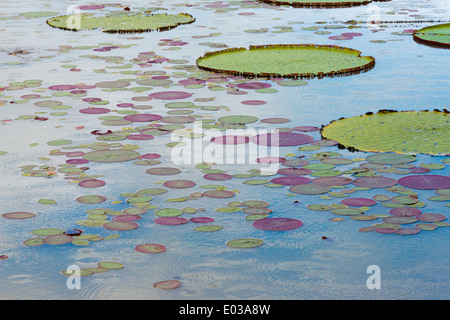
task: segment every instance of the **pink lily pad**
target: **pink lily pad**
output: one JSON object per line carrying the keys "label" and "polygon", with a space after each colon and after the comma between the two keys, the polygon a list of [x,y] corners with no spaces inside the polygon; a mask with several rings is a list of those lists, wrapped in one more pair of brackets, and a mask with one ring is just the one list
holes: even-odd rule
{"label": "pink lily pad", "polygon": [[107,108],[83,108],[85,109],[80,109],[79,112],[85,114],[102,114],[109,113],[111,110]]}
{"label": "pink lily pad", "polygon": [[412,217],[416,216],[420,214],[421,214],[421,210],[416,208],[410,207],[397,207],[399,208],[394,208],[389,210],[389,214],[390,213],[395,216],[399,216]]}
{"label": "pink lily pad", "polygon": [[136,122],[147,122],[160,120],[162,118],[160,115],[152,114],[131,114],[133,115],[128,115],[124,117],[124,119],[129,121]]}
{"label": "pink lily pad", "polygon": [[153,284],[154,287],[157,288],[165,290],[168,290],[175,289],[181,286],[181,282],[178,280],[164,280],[166,281],[161,281]]}
{"label": "pink lily pad", "polygon": [[10,213],[6,213],[2,214],[2,217],[9,219],[13,219],[18,220],[32,218],[36,216],[35,214],[28,212],[8,212]]}
{"label": "pink lily pad", "polygon": [[420,232],[420,229],[416,228],[401,228],[396,231],[396,234],[403,235],[412,235],[416,234]]}
{"label": "pink lily pad", "polygon": [[378,203],[374,200],[367,198],[348,198],[346,199],[341,200],[341,203],[348,206],[362,207],[365,206],[372,206]]}
{"label": "pink lily pad", "polygon": [[307,132],[311,132],[318,131],[321,129],[319,127],[311,126],[297,126],[292,128],[293,131]]}
{"label": "pink lily pad", "polygon": [[188,221],[187,219],[180,217],[159,217],[161,218],[157,218],[153,221],[157,224],[162,225],[179,225],[187,223]]}
{"label": "pink lily pad", "polygon": [[432,190],[450,188],[450,177],[446,176],[438,175],[412,175],[410,176],[403,177],[398,180],[398,183],[402,186],[408,188],[426,190]]}
{"label": "pink lily pad", "polygon": [[281,177],[275,178],[271,180],[272,183],[287,186],[302,185],[307,184],[312,181],[311,180],[311,179],[305,177],[291,176],[287,176],[285,177]]}
{"label": "pink lily pad", "polygon": [[385,177],[360,177],[353,180],[353,184],[359,187],[378,188],[385,188],[393,186],[397,184],[397,180],[391,178]]}
{"label": "pink lily pad", "polygon": [[262,100],[244,100],[246,101],[241,101],[242,104],[249,105],[263,105],[267,103],[266,101]]}
{"label": "pink lily pad", "polygon": [[215,221],[215,219],[214,218],[206,217],[192,217],[194,218],[190,218],[189,221],[195,223],[210,223]]}
{"label": "pink lily pad", "polygon": [[66,161],[66,163],[71,164],[84,164],[89,162],[89,160],[83,159],[70,159]]}
{"label": "pink lily pad", "polygon": [[79,185],[80,187],[87,188],[93,188],[100,187],[104,185],[105,185],[105,181],[95,179],[91,179],[89,180],[85,180],[80,182]]}
{"label": "pink lily pad", "polygon": [[154,139],[154,136],[146,134],[132,134],[127,136],[127,139],[131,140],[142,141],[146,140],[150,140]]}
{"label": "pink lily pad", "polygon": [[431,213],[424,213],[415,216],[416,219],[423,222],[438,222],[442,221],[446,219],[446,216],[441,214]]}
{"label": "pink lily pad", "polygon": [[164,245],[151,243],[145,243],[147,244],[142,244],[135,246],[135,250],[142,253],[153,254],[165,252],[167,249]]}
{"label": "pink lily pad", "polygon": [[288,218],[284,218],[278,217],[280,218],[269,218],[258,220],[253,223],[253,226],[258,229],[270,231],[284,231],[296,229],[302,226],[303,222],[299,220],[295,219]]}
{"label": "pink lily pad", "polygon": [[245,89],[260,89],[267,88],[271,87],[271,84],[267,83],[259,82],[250,82],[248,83],[241,83],[237,85],[238,88]]}
{"label": "pink lily pad", "polygon": [[205,192],[204,193],[203,195],[209,198],[230,198],[235,196],[235,193],[231,191],[225,190],[209,190]]}
{"label": "pink lily pad", "polygon": [[192,95],[191,93],[179,91],[167,91],[165,92],[158,92],[150,94],[149,97],[154,99],[169,100],[183,99],[191,97]]}
{"label": "pink lily pad", "polygon": [[225,136],[220,136],[212,138],[211,141],[212,142],[217,144],[228,145],[244,144],[249,142],[250,140],[250,138],[249,137],[234,135],[223,135]]}
{"label": "pink lily pad", "polygon": [[312,183],[319,185],[326,186],[341,186],[349,184],[353,181],[351,178],[343,177],[320,177],[315,179],[314,180],[313,178]]}
{"label": "pink lily pad", "polygon": [[210,174],[206,174],[202,177],[208,180],[219,181],[223,181],[231,179],[232,177],[231,175],[223,173],[208,173]]}
{"label": "pink lily pad", "polygon": [[110,220],[114,221],[119,222],[130,222],[139,220],[142,218],[138,215],[124,214],[122,215],[115,216]]}
{"label": "pink lily pad", "polygon": [[250,140],[258,145],[271,146],[295,146],[307,144],[313,141],[313,137],[303,134],[299,133],[283,132],[275,133],[262,134],[254,136]]}
{"label": "pink lily pad", "polygon": [[380,233],[385,234],[389,234],[396,233],[397,230],[392,228],[375,228],[374,231]]}
{"label": "pink lily pad", "polygon": [[286,160],[285,158],[281,157],[259,157],[261,158],[257,158],[256,161],[258,163],[272,164],[273,163],[280,163]]}
{"label": "pink lily pad", "polygon": [[77,86],[73,85],[52,85],[54,86],[50,86],[49,89],[52,90],[58,91],[71,90],[77,89]]}
{"label": "pink lily pad", "polygon": [[65,234],[59,234],[57,235],[51,235],[44,238],[43,241],[44,243],[52,245],[60,245],[69,243],[73,241],[73,237]]}

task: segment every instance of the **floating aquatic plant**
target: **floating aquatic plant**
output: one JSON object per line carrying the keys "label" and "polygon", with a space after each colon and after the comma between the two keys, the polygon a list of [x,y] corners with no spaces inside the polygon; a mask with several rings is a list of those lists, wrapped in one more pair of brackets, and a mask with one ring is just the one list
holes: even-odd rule
{"label": "floating aquatic plant", "polygon": [[382,110],[376,114],[370,113],[360,116],[337,120],[322,128],[321,133],[324,138],[336,140],[343,146],[352,150],[380,152],[419,153],[439,155],[450,153],[450,148],[448,142],[448,137],[450,133],[449,114],[438,110],[432,111],[410,111],[394,112]]}
{"label": "floating aquatic plant", "polygon": [[207,71],[227,73],[251,78],[258,77],[277,78],[281,77],[286,78],[308,78],[330,76],[330,77],[337,76],[348,75],[365,71],[371,69],[375,64],[375,58],[368,56],[361,56],[361,52],[357,50],[333,45],[299,44],[274,44],[272,45],[266,45],[250,46],[249,49],[243,48],[233,48],[207,53],[196,61],[199,68]]}
{"label": "floating aquatic plant", "polygon": [[74,17],[73,15],[64,15],[51,18],[47,20],[47,24],[60,29],[74,31],[99,29],[104,32],[109,33],[140,33],[154,31],[162,31],[169,30],[178,26],[178,25],[191,23],[196,20],[191,15],[184,13],[174,15],[172,14],[159,14],[137,13],[126,13],[102,16],[96,16],[89,14],[81,14]]}
{"label": "floating aquatic plant", "polygon": [[427,27],[417,30],[413,32],[413,38],[418,42],[423,43],[429,45],[450,48],[450,22],[445,24],[440,24]]}

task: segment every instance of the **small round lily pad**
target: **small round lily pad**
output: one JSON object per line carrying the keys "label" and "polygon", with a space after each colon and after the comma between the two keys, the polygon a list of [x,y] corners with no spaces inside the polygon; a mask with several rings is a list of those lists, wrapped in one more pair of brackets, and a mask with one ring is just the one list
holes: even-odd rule
{"label": "small round lily pad", "polygon": [[227,246],[233,248],[253,248],[261,246],[264,242],[264,241],[260,239],[248,238],[243,238],[239,239],[235,239],[231,240],[226,243]]}
{"label": "small round lily pad", "polygon": [[303,222],[297,219],[276,217],[278,218],[269,218],[258,220],[253,223],[253,226],[258,229],[270,231],[284,231],[296,229],[302,226]]}
{"label": "small round lily pad", "polygon": [[164,245],[151,243],[145,243],[147,244],[142,244],[135,246],[135,250],[142,253],[148,253],[153,254],[165,252],[167,249]]}

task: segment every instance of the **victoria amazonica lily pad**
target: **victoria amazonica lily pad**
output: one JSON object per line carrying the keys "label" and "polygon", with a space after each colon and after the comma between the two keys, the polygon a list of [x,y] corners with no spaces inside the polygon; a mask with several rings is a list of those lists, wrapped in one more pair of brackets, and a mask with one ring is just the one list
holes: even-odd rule
{"label": "victoria amazonica lily pad", "polygon": [[112,14],[104,16],[96,16],[89,14],[81,14],[75,17],[68,15],[57,16],[46,21],[48,25],[65,30],[77,31],[99,29],[104,32],[109,33],[137,33],[155,31],[162,31],[174,28],[181,24],[187,24],[196,21],[191,15],[183,13],[179,14],[158,14],[136,13],[121,13],[119,14]]}
{"label": "victoria amazonica lily pad", "polygon": [[229,73],[241,76],[254,77],[265,77],[306,78],[352,74],[367,70],[373,67],[375,63],[375,59],[370,56],[362,56],[360,51],[348,48],[331,45],[299,44],[275,44],[271,45],[250,46],[249,49],[243,48],[234,48],[207,53],[196,61],[199,68],[208,71]]}
{"label": "victoria amazonica lily pad", "polygon": [[435,25],[427,27],[417,30],[413,33],[413,38],[418,42],[435,46],[441,46],[445,47],[450,48],[450,23]]}
{"label": "victoria amazonica lily pad", "polygon": [[322,129],[322,134],[323,138],[336,140],[343,146],[352,150],[380,152],[419,153],[439,155],[449,153],[450,151],[450,146],[448,142],[448,137],[450,133],[450,116],[447,112],[431,111],[415,111],[387,112],[381,111],[375,114],[369,113],[365,115],[342,119],[333,122]]}
{"label": "victoria amazonica lily pad", "polygon": [[[329,8],[348,7],[368,4],[372,2],[372,0],[259,0],[259,1],[271,4],[278,5],[289,5],[293,7],[318,7]],[[382,1],[384,0],[379,0]]]}

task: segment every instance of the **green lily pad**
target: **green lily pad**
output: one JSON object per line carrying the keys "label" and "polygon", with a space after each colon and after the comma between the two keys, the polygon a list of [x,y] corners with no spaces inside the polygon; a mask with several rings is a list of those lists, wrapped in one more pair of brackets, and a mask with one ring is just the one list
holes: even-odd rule
{"label": "green lily pad", "polygon": [[335,46],[307,44],[302,44],[284,45],[275,44],[271,45],[250,46],[250,49],[242,48],[236,48],[226,49],[221,51],[209,52],[197,59],[197,66],[203,70],[236,74],[236,75],[252,77],[285,77],[292,78],[322,76],[330,76],[340,74],[348,74],[358,72],[373,67],[375,63],[375,58],[368,56],[361,56],[361,52],[353,49]]}
{"label": "green lily pad", "polygon": [[231,240],[226,243],[227,246],[233,248],[252,248],[260,246],[264,243],[264,241],[260,239],[247,238],[243,238],[241,239],[237,239]]}
{"label": "green lily pad", "polygon": [[61,29],[74,31],[99,29],[104,32],[109,33],[137,33],[155,31],[162,31],[171,29],[179,25],[191,23],[196,20],[191,15],[183,13],[175,15],[167,14],[127,13],[121,13],[119,14],[100,16],[95,16],[87,14],[81,14],[77,17],[79,21],[76,21],[69,15],[56,16],[46,21],[48,25]]}
{"label": "green lily pad", "polygon": [[375,114],[370,114],[337,120],[322,128],[321,134],[325,138],[335,140],[345,147],[362,151],[392,152],[392,155],[370,155],[368,159],[378,158],[376,163],[392,164],[405,163],[414,161],[415,157],[411,155],[395,155],[394,152],[403,153],[420,153],[437,155],[449,153],[447,137],[449,133],[449,129],[448,122],[450,117],[448,113],[436,111],[413,111],[391,112],[381,111]]}

